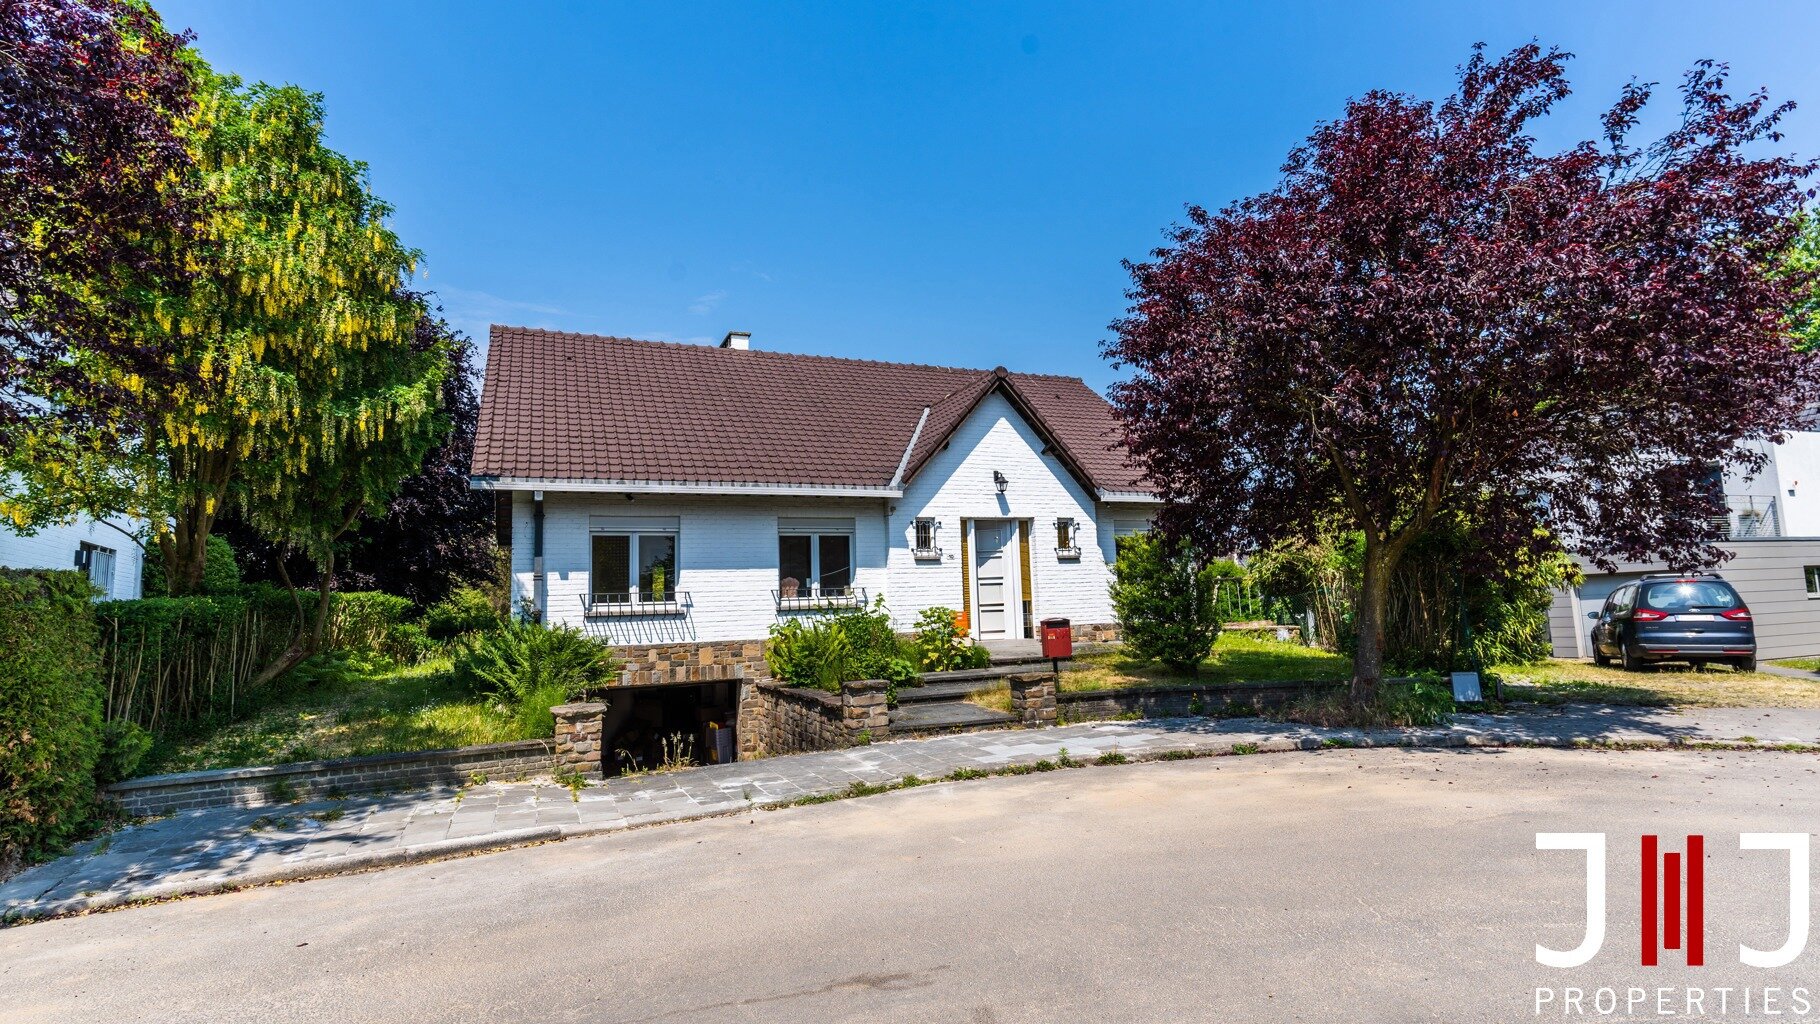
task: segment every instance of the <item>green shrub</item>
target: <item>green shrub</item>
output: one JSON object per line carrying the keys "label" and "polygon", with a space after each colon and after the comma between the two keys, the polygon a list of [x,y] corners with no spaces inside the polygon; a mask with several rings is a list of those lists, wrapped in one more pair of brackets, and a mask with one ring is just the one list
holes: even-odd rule
{"label": "green shrub", "polygon": [[458,643],[454,664],[456,678],[476,692],[490,696],[529,735],[549,735],[555,726],[549,708],[576,698],[591,688],[610,684],[617,665],[609,646],[573,628],[512,621],[493,631],[470,635]]}
{"label": "green shrub", "polygon": [[[202,588],[202,593],[216,595],[234,593],[242,584],[242,575],[234,550],[226,538],[211,533],[206,543]],[[142,591],[146,596],[159,597],[168,595],[169,588],[161,549],[156,543],[147,543],[143,566]]]}
{"label": "green shrub", "polygon": [[957,622],[958,613],[950,608],[940,606],[924,609],[918,617],[913,645],[920,664],[925,671],[948,671],[958,669],[986,667],[990,660],[989,652],[961,630]]}
{"label": "green shrub", "polygon": [[446,598],[430,606],[423,615],[421,623],[431,639],[440,642],[445,642],[466,634],[490,630],[498,627],[502,618],[487,593],[476,586],[462,586],[457,588]]}
{"label": "green shrub", "polygon": [[376,591],[358,592],[338,592],[331,595],[331,621],[328,640],[328,648],[356,654],[380,655],[407,664],[420,659],[421,653],[411,649],[410,640],[400,641],[398,629],[415,608],[407,598]]}
{"label": "green shrub", "polygon": [[856,673],[853,646],[842,625],[834,619],[815,620],[792,618],[772,625],[765,653],[767,664],[773,676],[792,685],[837,690],[842,681],[860,678]]}
{"label": "green shrub", "polygon": [[107,718],[134,721],[157,735],[192,722],[233,716],[248,709],[258,696],[249,689],[250,680],[289,644],[297,618],[294,604],[285,590],[255,585],[234,594],[103,602],[94,607],[102,641],[102,676],[107,695]]}
{"label": "green shrub", "polygon": [[402,622],[394,624],[390,630],[386,643],[387,650],[392,658],[401,664],[410,665],[418,664],[436,655],[440,646],[419,622]]}
{"label": "green shrub", "polygon": [[73,571],[23,571],[0,568],[0,874],[10,864],[45,857],[70,842],[91,819],[95,804],[95,767],[101,751],[102,690],[98,684],[97,634],[91,597],[94,591],[85,574]]}
{"label": "green shrub", "polygon": [[1201,661],[1209,656],[1222,628],[1215,604],[1221,582],[1214,568],[1202,565],[1187,541],[1173,542],[1155,532],[1126,537],[1120,546],[1111,587],[1112,602],[1127,650],[1140,658],[1159,661],[1177,670],[1197,671]]}
{"label": "green shrub", "polygon": [[151,749],[154,740],[149,731],[131,721],[113,720],[103,723],[100,734],[100,751],[95,770],[96,783],[103,786],[132,777]]}
{"label": "green shrub", "polygon": [[910,681],[916,674],[916,665],[906,656],[905,645],[895,633],[881,596],[868,608],[816,619],[793,618],[772,626],[765,656],[773,676],[796,685],[837,691],[843,682],[879,678],[895,685]]}

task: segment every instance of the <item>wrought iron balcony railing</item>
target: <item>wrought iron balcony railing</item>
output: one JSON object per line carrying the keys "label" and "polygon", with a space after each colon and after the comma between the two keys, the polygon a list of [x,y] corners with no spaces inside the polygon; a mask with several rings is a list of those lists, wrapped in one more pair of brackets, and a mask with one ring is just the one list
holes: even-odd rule
{"label": "wrought iron balcony railing", "polygon": [[864,608],[867,603],[865,587],[843,587],[833,588],[813,587],[802,589],[787,595],[781,589],[772,591],[777,610],[781,612],[834,610]]}

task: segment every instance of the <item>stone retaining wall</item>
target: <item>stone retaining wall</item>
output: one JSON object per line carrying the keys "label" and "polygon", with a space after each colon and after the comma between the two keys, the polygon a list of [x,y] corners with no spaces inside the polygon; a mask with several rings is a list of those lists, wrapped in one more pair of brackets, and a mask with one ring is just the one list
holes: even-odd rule
{"label": "stone retaining wall", "polygon": [[1071,623],[1071,639],[1077,644],[1090,643],[1115,643],[1121,639],[1118,625],[1114,623]]}
{"label": "stone retaining wall", "polygon": [[769,678],[770,672],[764,657],[765,640],[620,646],[614,652],[622,661],[621,685],[657,685],[672,682],[702,682]]}
{"label": "stone retaining wall", "polygon": [[1163,687],[1138,687],[1110,690],[1059,693],[1056,698],[1058,718],[1063,723],[1113,719],[1135,713],[1142,717],[1178,717],[1201,713],[1236,711],[1242,708],[1260,710],[1280,706],[1308,694],[1342,689],[1345,684],[1319,681],[1293,681],[1280,683],[1237,685],[1211,685],[1179,688]]}
{"label": "stone retaining wall", "polygon": [[333,794],[464,785],[476,771],[494,779],[509,779],[550,772],[553,764],[553,740],[535,739],[509,743],[431,751],[254,767],[212,770],[130,779],[110,786],[105,792],[135,814],[156,815],[209,807],[258,807],[327,797]]}
{"label": "stone retaining wall", "polygon": [[746,684],[742,689],[737,730],[741,759],[847,747],[887,739],[890,732],[886,682],[869,680],[843,684],[841,693],[789,686],[767,681]]}

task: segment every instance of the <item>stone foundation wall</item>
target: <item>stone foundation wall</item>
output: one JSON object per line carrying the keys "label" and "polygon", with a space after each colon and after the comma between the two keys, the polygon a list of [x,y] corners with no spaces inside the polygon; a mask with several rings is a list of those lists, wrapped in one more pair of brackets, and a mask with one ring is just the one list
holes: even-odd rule
{"label": "stone foundation wall", "polygon": [[1072,640],[1076,643],[1112,643],[1120,640],[1119,626],[1115,623],[1097,623],[1091,624],[1071,623]]}
{"label": "stone foundation wall", "polygon": [[742,689],[737,730],[741,760],[809,751],[836,749],[889,738],[889,717],[886,683],[871,680],[844,684],[841,694],[815,689],[792,687],[766,681],[747,683]]}
{"label": "stone foundation wall", "polygon": [[443,750],[152,776],[115,783],[105,791],[134,814],[157,815],[210,807],[255,807],[326,798],[331,795],[466,784],[474,772],[496,779],[513,779],[552,771],[554,747],[553,740],[536,739],[509,743]]}
{"label": "stone foundation wall", "polygon": [[1134,713],[1145,718],[1182,717],[1198,714],[1262,710],[1283,705],[1306,695],[1339,691],[1346,684],[1310,681],[1249,685],[1213,685],[1187,688],[1141,687],[1113,690],[1059,693],[1056,699],[1058,717],[1061,723],[1114,719]]}
{"label": "stone foundation wall", "polygon": [[615,653],[623,662],[620,683],[624,685],[650,685],[678,681],[718,681],[740,679],[754,680],[769,678],[770,672],[764,658],[765,640],[745,640],[705,643],[688,643],[624,646],[615,648]]}

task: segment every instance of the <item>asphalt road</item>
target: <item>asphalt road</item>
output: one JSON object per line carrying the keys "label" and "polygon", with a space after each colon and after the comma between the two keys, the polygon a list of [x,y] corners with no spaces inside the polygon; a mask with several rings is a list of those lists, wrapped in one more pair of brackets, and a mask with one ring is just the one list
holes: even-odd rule
{"label": "asphalt road", "polygon": [[[1656,1019],[1654,1011],[1597,1016],[1590,996],[1598,987],[1667,986],[1683,1021],[1685,985],[1703,988],[1709,1019],[1748,1020],[1735,1002],[1717,1015],[1715,987],[1780,987],[1778,1021],[1794,1020],[1791,988],[1806,985],[1820,1018],[1820,947],[1778,970],[1740,966],[1737,943],[1774,949],[1787,934],[1787,856],[1738,850],[1739,831],[1811,832],[1820,816],[1820,757],[1811,754],[1690,752],[1627,753],[1523,750],[1422,752],[1340,750],[1111,767],[935,786],[878,797],[673,826],[0,930],[0,1020],[34,1021],[1168,1021]],[[1685,832],[1707,836],[1707,967],[1638,967],[1638,834],[1662,832],[1665,849],[1680,849]],[[1611,836],[1609,930],[1603,952],[1585,967],[1564,971],[1535,964],[1535,943],[1569,949],[1581,940],[1585,888],[1581,854],[1534,850],[1535,831],[1603,831]],[[1536,987],[1588,989],[1584,1016],[1534,1011]]]}

